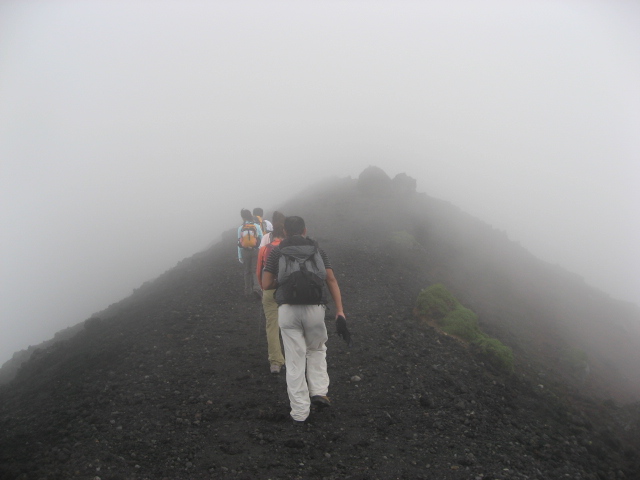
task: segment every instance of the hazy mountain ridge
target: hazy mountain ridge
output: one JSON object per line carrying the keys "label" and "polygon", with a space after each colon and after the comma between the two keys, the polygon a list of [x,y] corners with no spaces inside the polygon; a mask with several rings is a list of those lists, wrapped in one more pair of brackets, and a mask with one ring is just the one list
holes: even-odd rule
{"label": "hazy mountain ridge", "polygon": [[[564,348],[585,350],[589,358],[594,384],[586,385],[595,396],[602,398],[611,396],[619,400],[637,400],[640,396],[640,353],[637,347],[640,343],[640,308],[629,303],[615,300],[597,289],[588,285],[576,275],[536,258],[518,244],[507,239],[506,235],[476,221],[464,222],[464,214],[458,215],[459,224],[452,212],[450,224],[444,218],[432,229],[442,238],[429,244],[433,250],[436,276],[444,277],[455,292],[480,314],[481,321],[492,326],[513,331],[515,338],[506,339],[506,343],[519,342],[523,348],[538,349],[537,354],[558,363]],[[531,345],[526,345],[541,334],[545,336]]]}
{"label": "hazy mountain ridge", "polygon": [[[518,243],[508,239],[506,232],[495,229],[451,204],[416,192],[416,181],[404,173],[391,180],[382,170],[372,167],[364,171],[358,180],[329,178],[310,188],[310,194],[322,197],[325,209],[336,213],[316,217],[317,205],[311,204],[307,213],[303,202],[297,199],[281,207],[285,212],[295,211],[308,217],[311,235],[330,242],[336,240],[322,233],[334,230],[351,236],[353,243],[361,242],[363,236],[386,242],[390,233],[401,230],[409,231],[425,249],[412,255],[413,267],[421,266],[423,278],[430,283],[443,282],[469,307],[478,313],[486,329],[493,331],[509,345],[534,357],[544,357],[559,366],[564,349],[583,349],[589,358],[590,377],[579,386],[599,398],[611,397],[622,402],[640,399],[640,319],[640,307],[628,302],[615,300],[599,290],[586,284],[579,276],[535,257]],[[154,281],[146,282],[129,297],[92,316],[106,319],[128,304],[137,301],[162,284],[164,277],[196,260],[200,254],[184,260]],[[22,363],[35,351],[75,334],[79,326],[59,331],[54,339],[16,353],[0,370],[0,384],[9,381]],[[357,187],[365,196],[355,200],[352,191]],[[232,241],[235,230],[223,234],[223,240]],[[416,292],[428,285],[415,284]]]}
{"label": "hazy mountain ridge", "polygon": [[[405,181],[391,180],[383,171],[371,166],[356,180],[343,180],[341,184],[325,191],[324,207],[335,214],[316,218],[312,204],[308,211],[312,232],[337,231],[350,236],[352,242],[359,243],[363,235],[378,242],[387,242],[392,232],[402,230],[410,232],[422,246],[422,250],[410,253],[412,273],[416,275],[415,293],[430,283],[443,282],[467,306],[479,314],[481,323],[527,357],[528,362],[538,358],[551,368],[570,374],[567,378],[578,388],[598,398],[613,398],[621,402],[640,400],[640,307],[615,299],[584,282],[579,276],[537,258],[517,242],[509,240],[505,232],[500,231],[446,202],[415,192],[415,184]],[[562,358],[567,350],[583,350],[587,355],[591,372],[586,381],[576,381],[566,369]],[[296,199],[288,208],[297,212],[305,212],[304,203]],[[364,196],[354,196],[352,192],[358,186]]]}
{"label": "hazy mountain ridge", "polygon": [[[575,276],[539,260],[498,231],[449,204],[412,191],[411,182],[395,183],[374,169],[356,179],[330,179],[279,207],[286,214],[300,214],[307,220],[310,234],[328,250],[339,278],[356,345],[352,352],[345,351],[334,337],[330,339],[330,372],[338,405],[322,428],[337,432],[333,441],[365,462],[376,455],[363,453],[367,437],[388,436],[379,452],[393,451],[398,460],[388,460],[398,470],[430,472],[424,463],[400,467],[403,458],[437,455],[421,449],[432,441],[437,454],[447,457],[445,442],[469,448],[467,454],[455,447],[461,471],[442,465],[440,478],[466,478],[475,467],[497,472],[518,463],[510,456],[522,451],[542,462],[540,478],[557,478],[564,462],[588,476],[602,469],[602,478],[626,478],[609,469],[616,465],[632,476],[623,464],[637,462],[636,452],[619,442],[625,426],[628,444],[638,446],[638,413],[634,406],[622,410],[599,402],[598,398],[636,398],[635,386],[626,385],[621,357],[633,371],[635,357],[605,350],[608,343],[639,345],[630,326],[635,310],[585,285]],[[239,299],[240,276],[235,257],[235,230],[229,230],[215,246],[186,260],[86,322],[80,335],[42,350],[23,366],[16,381],[0,389],[5,402],[0,417],[5,446],[19,438],[33,442],[46,433],[51,446],[34,458],[51,465],[86,464],[91,435],[104,435],[111,455],[123,456],[153,436],[146,418],[165,424],[178,423],[174,430],[240,422],[248,414],[252,422],[221,443],[226,463],[242,456],[241,440],[246,432],[268,438],[267,430],[287,420],[283,386],[261,377],[263,362],[239,337],[255,331],[257,306]],[[410,316],[418,291],[435,281],[445,283],[465,305],[479,313],[483,328],[515,349],[517,371],[511,375],[484,369],[455,341],[437,336]],[[593,343],[585,345],[593,370],[586,380],[562,367],[562,350],[584,337]],[[176,470],[183,455],[193,459],[206,454],[175,433],[164,439],[166,447],[149,446],[159,465],[162,457],[174,458]],[[289,450],[269,451],[273,458],[321,444],[320,452],[332,450],[319,439],[301,441],[284,431]],[[355,367],[377,390],[359,396],[346,390]],[[377,476],[354,477],[337,464],[335,471],[318,470],[312,478],[392,478],[391,470],[380,469]],[[390,241],[391,232],[407,230],[420,242],[414,250],[400,251]],[[113,429],[109,422],[129,411],[130,437]],[[603,310],[621,316],[614,329],[596,321]],[[490,449],[473,444],[504,443],[505,457],[497,460]],[[0,458],[7,467],[0,478],[18,478],[11,458]],[[217,456],[209,474],[254,478],[223,471]],[[594,310],[583,328],[575,328],[566,320],[579,317]],[[132,473],[136,461],[147,468],[140,453],[119,469]],[[436,438],[414,445],[423,435],[440,437],[449,432],[441,451]],[[172,442],[189,446],[190,455],[172,452]],[[217,399],[230,393],[236,407],[219,405]],[[172,406],[172,397],[189,390],[194,392]],[[573,412],[562,402],[565,396],[582,409]],[[356,438],[340,437],[339,429],[346,427]],[[57,420],[52,431],[44,420],[48,414]],[[315,464],[312,447],[302,463]],[[175,418],[169,421],[160,413],[174,410]],[[533,465],[526,462],[517,468],[530,473]],[[459,422],[471,431],[457,436]],[[33,413],[17,404],[29,400]],[[139,478],[133,473],[111,478]],[[121,461],[106,455],[113,467]],[[82,456],[74,457],[73,440]],[[186,474],[172,478],[206,478]],[[546,440],[556,453],[541,447]],[[94,456],[103,458],[105,444]],[[281,468],[277,462],[263,471]],[[400,412],[385,406],[391,401]],[[558,288],[569,284],[566,295]],[[198,435],[184,431],[187,439]],[[244,365],[235,372],[235,361]],[[370,409],[357,409],[371,402]],[[80,426],[91,433],[79,433]]]}

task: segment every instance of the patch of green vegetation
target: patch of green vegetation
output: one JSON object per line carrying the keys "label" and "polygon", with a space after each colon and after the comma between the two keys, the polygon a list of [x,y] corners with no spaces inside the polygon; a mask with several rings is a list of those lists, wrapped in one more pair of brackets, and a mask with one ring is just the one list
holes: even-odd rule
{"label": "patch of green vegetation", "polygon": [[514,358],[512,349],[496,339],[489,336],[481,330],[478,324],[478,318],[476,313],[460,304],[453,294],[448,291],[443,284],[434,284],[422,290],[418,296],[416,304],[418,313],[423,316],[437,320],[440,329],[444,332],[457,337],[474,345],[487,360],[497,367],[512,372]]}
{"label": "patch of green vegetation", "polygon": [[478,339],[482,334],[477,322],[477,315],[471,310],[460,305],[456,309],[448,313],[439,323],[443,332],[454,335],[467,341],[472,342]]}
{"label": "patch of green vegetation", "polygon": [[478,339],[473,342],[487,358],[492,363],[496,366],[510,372],[513,370],[513,365],[514,361],[513,352],[511,348],[503,344],[498,339],[492,338],[483,333],[483,337]]}
{"label": "patch of green vegetation", "polygon": [[398,248],[404,250],[412,250],[420,247],[420,245],[413,235],[406,231],[397,231],[392,233],[391,238],[391,242],[393,247]]}
{"label": "patch of green vegetation", "polygon": [[424,289],[419,293],[416,304],[419,314],[435,320],[439,320],[443,318],[449,313],[461,306],[457,300],[446,288],[443,284],[434,284]]}

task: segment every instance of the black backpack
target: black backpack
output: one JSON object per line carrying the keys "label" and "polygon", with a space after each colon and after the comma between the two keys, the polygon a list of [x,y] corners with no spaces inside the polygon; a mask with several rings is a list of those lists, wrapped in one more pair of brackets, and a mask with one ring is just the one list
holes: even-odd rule
{"label": "black backpack", "polygon": [[327,297],[325,288],[326,270],[322,258],[316,245],[312,244],[302,245],[287,245],[283,247],[281,243],[280,248],[281,256],[279,260],[278,281],[278,286],[275,293],[275,298],[278,304],[305,305],[318,305],[327,303]]}

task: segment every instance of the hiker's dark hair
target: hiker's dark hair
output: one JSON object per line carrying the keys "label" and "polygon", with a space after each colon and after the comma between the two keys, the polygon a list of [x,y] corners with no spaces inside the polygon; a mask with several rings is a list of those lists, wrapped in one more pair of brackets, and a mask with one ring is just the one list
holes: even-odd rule
{"label": "hiker's dark hair", "polygon": [[297,216],[290,216],[285,218],[284,225],[284,229],[286,232],[287,236],[302,235],[306,227],[304,221],[301,217]]}
{"label": "hiker's dark hair", "polygon": [[278,211],[273,212],[272,222],[273,226],[272,238],[284,238],[284,229],[285,215]]}
{"label": "hiker's dark hair", "polygon": [[262,208],[257,207],[253,209],[253,214],[254,216],[258,216],[262,217],[264,213]]}
{"label": "hiker's dark hair", "polygon": [[253,220],[253,216],[249,210],[247,209],[242,209],[241,212],[241,217],[246,221],[251,221]]}

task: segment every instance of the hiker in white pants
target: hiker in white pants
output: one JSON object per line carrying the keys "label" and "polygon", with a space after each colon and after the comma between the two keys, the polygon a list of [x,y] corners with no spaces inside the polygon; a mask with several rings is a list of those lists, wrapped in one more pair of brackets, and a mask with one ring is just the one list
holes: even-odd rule
{"label": "hiker in white pants", "polygon": [[284,228],[285,238],[272,251],[266,261],[262,277],[262,285],[265,290],[276,288],[275,298],[278,305],[278,319],[284,344],[287,387],[291,408],[291,416],[295,424],[303,424],[309,416],[311,403],[318,408],[330,407],[328,395],[329,377],[327,372],[326,353],[327,330],[324,321],[326,306],[328,300],[327,289],[334,301],[336,309],[336,318],[344,316],[340,290],[331,265],[325,252],[317,246],[316,242],[306,237],[306,229],[304,221],[301,217],[294,216],[285,218]]}
{"label": "hiker in white pants", "polygon": [[291,406],[291,417],[297,421],[305,421],[310,411],[310,399],[316,397],[327,397],[329,382],[329,377],[327,372],[326,353],[327,330],[324,322],[325,310],[325,305],[290,305],[284,304],[278,308],[278,320],[285,350],[285,359],[287,388]]}

